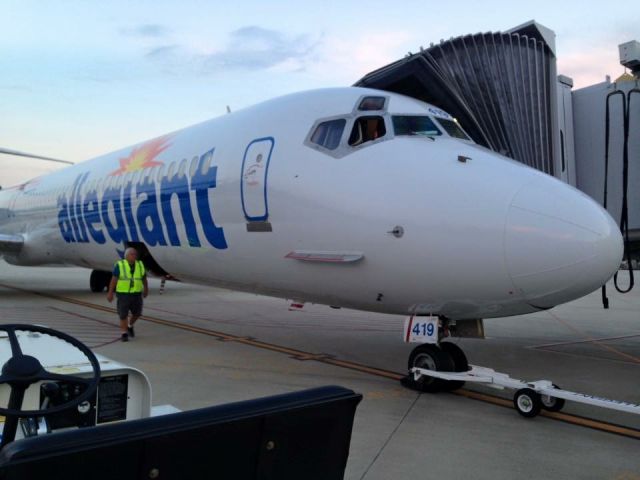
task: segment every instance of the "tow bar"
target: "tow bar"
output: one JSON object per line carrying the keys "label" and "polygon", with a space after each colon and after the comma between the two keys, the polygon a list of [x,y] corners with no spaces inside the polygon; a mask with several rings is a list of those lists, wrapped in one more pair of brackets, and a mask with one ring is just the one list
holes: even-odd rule
{"label": "tow bar", "polygon": [[498,372],[492,369],[469,364],[470,370],[466,372],[450,372],[438,371],[415,367],[410,370],[416,382],[424,375],[448,381],[458,381],[484,384],[497,389],[509,389],[516,390],[513,399],[514,406],[521,415],[528,418],[532,418],[538,415],[542,409],[553,412],[560,411],[564,406],[566,400],[618,411],[635,414],[640,414],[640,405],[564,390],[547,380],[541,380],[529,382],[513,378],[507,374]]}

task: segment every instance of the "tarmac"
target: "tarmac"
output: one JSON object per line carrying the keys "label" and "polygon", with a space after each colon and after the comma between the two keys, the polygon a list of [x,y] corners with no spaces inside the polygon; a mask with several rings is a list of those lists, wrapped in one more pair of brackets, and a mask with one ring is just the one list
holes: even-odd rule
{"label": "tarmac", "polygon": [[[18,268],[0,261],[0,323],[40,323],[76,336],[100,354],[144,371],[152,381],[154,405],[170,404],[184,410],[332,384],[348,387],[365,396],[357,410],[346,474],[347,479],[397,479],[438,478],[497,479],[526,478],[579,478],[640,480],[640,416],[568,402],[562,413],[524,419],[511,407],[512,392],[468,384],[458,393],[419,394],[400,386],[398,379],[406,373],[407,358],[413,346],[402,342],[403,317],[307,305],[301,310],[290,310],[288,301],[212,288],[169,282],[161,295],[157,279],[150,282],[151,293],[145,304],[145,317],[136,324],[136,338],[127,343],[120,342],[114,305],[108,303],[105,294],[90,293],[88,286],[89,270],[77,268]],[[486,340],[457,340],[472,363],[493,368],[525,380],[549,379],[565,389],[640,404],[640,287],[623,296],[609,286],[611,309],[603,310],[599,291],[571,303],[531,315],[485,320]],[[621,282],[626,282],[627,272],[620,271]]]}

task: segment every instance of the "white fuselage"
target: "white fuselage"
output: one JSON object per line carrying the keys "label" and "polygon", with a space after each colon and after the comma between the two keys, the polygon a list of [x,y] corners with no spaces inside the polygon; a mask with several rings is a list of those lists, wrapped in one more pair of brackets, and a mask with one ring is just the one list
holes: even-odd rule
{"label": "white fuselage", "polygon": [[[386,92],[354,88],[343,88],[308,92],[286,96],[76,165],[0,193],[0,234],[23,236],[24,245],[18,253],[4,253],[9,262],[22,265],[69,264],[109,271],[127,241],[143,242],[159,265],[174,277],[186,281],[318,303],[391,313],[435,313],[454,319],[508,316],[548,308],[587,294],[602,285],[617,270],[622,256],[622,241],[614,220],[590,198],[558,180],[442,131],[436,136],[394,134],[393,115],[428,116],[436,122],[447,114],[416,100]],[[331,151],[314,143],[314,128],[326,119],[345,119],[339,146]],[[384,134],[371,141],[350,147],[355,122],[366,115],[384,119]],[[368,95],[387,99],[383,110],[359,111],[359,101]]]}

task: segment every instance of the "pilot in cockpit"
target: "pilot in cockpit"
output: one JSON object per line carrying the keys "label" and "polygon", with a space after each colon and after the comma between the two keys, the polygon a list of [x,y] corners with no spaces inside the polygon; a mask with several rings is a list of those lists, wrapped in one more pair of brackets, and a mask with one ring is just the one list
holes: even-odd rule
{"label": "pilot in cockpit", "polygon": [[366,120],[366,131],[365,135],[364,142],[369,141],[376,140],[379,136],[379,118],[370,118]]}
{"label": "pilot in cockpit", "polygon": [[358,119],[352,132],[349,143],[352,146],[357,146],[377,139],[384,135],[385,131],[384,125],[382,117],[363,117]]}

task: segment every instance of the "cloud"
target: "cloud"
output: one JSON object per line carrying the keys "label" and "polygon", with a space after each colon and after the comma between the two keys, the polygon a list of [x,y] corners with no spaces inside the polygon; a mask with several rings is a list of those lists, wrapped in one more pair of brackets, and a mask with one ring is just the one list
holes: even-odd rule
{"label": "cloud", "polygon": [[153,48],[146,53],[145,57],[153,59],[154,58],[165,58],[170,55],[180,50],[180,46],[176,44],[170,45],[161,45]]}
{"label": "cloud", "polygon": [[368,33],[352,34],[347,37],[332,37],[322,44],[311,70],[317,78],[336,83],[345,83],[352,84],[368,73],[403,57],[407,52],[408,45],[414,45],[414,41],[409,33],[401,31],[380,31],[375,33]]}
{"label": "cloud", "polygon": [[307,35],[289,36],[281,32],[256,26],[247,26],[231,32],[228,44],[224,49],[205,55],[203,59],[205,68],[215,70],[232,68],[250,70],[259,70],[274,67],[284,63],[293,63],[302,68],[304,62],[318,45]]}
{"label": "cloud", "polygon": [[124,27],[119,29],[120,33],[124,35],[131,36],[143,37],[152,38],[162,38],[168,36],[171,30],[167,27],[159,24],[142,24],[134,27]]}
{"label": "cloud", "polygon": [[598,48],[591,48],[586,51],[576,51],[565,54],[560,54],[558,58],[558,73],[566,75],[570,77],[574,80],[574,89],[584,87],[605,81],[605,76],[610,75],[613,81],[624,72],[624,67],[620,66],[618,55],[617,48],[603,47]]}
{"label": "cloud", "polygon": [[620,64],[618,45],[624,43],[637,37],[638,33],[637,21],[626,19],[620,19],[609,25],[604,25],[597,30],[593,28],[593,32],[581,25],[573,25],[562,30],[558,35],[558,72],[574,79],[574,88],[580,88],[605,81],[605,76],[610,74],[612,81],[624,73],[624,67]]}
{"label": "cloud", "polygon": [[308,34],[294,34],[278,30],[251,25],[234,30],[212,47],[206,41],[195,44],[158,41],[146,48],[145,59],[151,62],[165,74],[182,76],[187,75],[205,76],[223,73],[266,71],[277,74],[305,74],[310,86],[351,85],[367,73],[404,56],[409,48],[416,45],[414,38],[408,31],[392,30],[373,33],[366,31],[352,31],[347,34],[330,36],[324,33]]}
{"label": "cloud", "polygon": [[0,85],[0,90],[3,90],[15,92],[32,92],[32,88],[26,85],[11,84],[9,85]]}
{"label": "cloud", "polygon": [[238,70],[251,71],[262,70],[274,68],[296,71],[304,70],[321,42],[313,39],[308,35],[290,35],[280,31],[256,26],[246,26],[231,32],[223,47],[211,50],[204,50],[177,44],[164,44],[155,46],[147,51],[145,55],[147,59],[158,63],[166,70],[175,70],[186,66],[193,69],[200,74],[216,73],[220,71]]}

